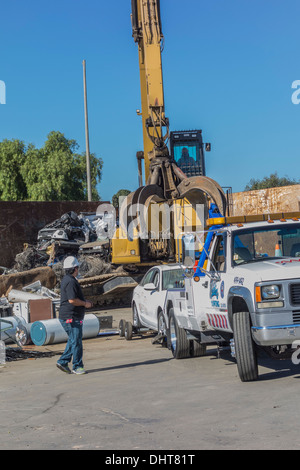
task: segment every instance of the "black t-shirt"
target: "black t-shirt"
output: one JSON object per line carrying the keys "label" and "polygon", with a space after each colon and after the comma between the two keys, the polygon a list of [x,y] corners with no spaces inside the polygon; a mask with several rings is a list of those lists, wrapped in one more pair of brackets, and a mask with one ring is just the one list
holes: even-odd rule
{"label": "black t-shirt", "polygon": [[75,299],[85,300],[81,289],[80,285],[75,277],[69,274],[68,274],[63,277],[61,284],[61,296],[60,303],[59,318],[63,320],[72,319],[82,320],[84,318],[85,310],[85,306],[76,306],[72,305],[69,301]]}

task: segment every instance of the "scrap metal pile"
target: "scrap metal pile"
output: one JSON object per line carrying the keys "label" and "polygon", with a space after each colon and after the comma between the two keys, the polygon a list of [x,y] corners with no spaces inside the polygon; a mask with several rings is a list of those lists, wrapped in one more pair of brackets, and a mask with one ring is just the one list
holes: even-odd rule
{"label": "scrap metal pile", "polygon": [[[71,211],[43,227],[37,234],[37,241],[35,245],[25,245],[23,252],[16,255],[13,268],[4,274],[18,277],[17,273],[31,272],[35,269],[50,267],[56,278],[56,284],[46,286],[52,289],[56,286],[58,290],[64,273],[63,268],[63,261],[66,256],[75,255],[80,262],[79,273],[79,278],[85,280],[92,279],[93,289],[93,298],[96,304],[102,305],[108,302],[109,297],[101,298],[103,284],[109,279],[129,275],[120,267],[114,267],[110,262],[110,244],[108,236],[113,227],[114,222],[111,214],[82,213],[78,215]],[[5,290],[1,288],[1,283],[4,279],[0,276],[0,296],[6,294]],[[117,303],[122,299],[116,297],[109,300]],[[87,288],[90,283],[85,281],[83,288]],[[30,283],[37,279],[28,279],[24,282]]]}
{"label": "scrap metal pile", "polygon": [[93,264],[93,276],[96,268],[98,275],[102,272],[107,272],[108,268],[109,254],[109,246],[108,231],[110,227],[111,221],[109,214],[99,215],[92,213],[81,213],[78,215],[72,211],[62,215],[60,218],[48,224],[37,233],[37,243],[34,245],[25,244],[23,252],[16,255],[13,271],[18,272],[24,271],[41,266],[53,266],[58,263],[62,262],[65,257],[69,255],[82,256],[92,254],[95,260],[94,264],[91,259],[85,261],[84,268],[85,276],[88,272],[89,265]]}

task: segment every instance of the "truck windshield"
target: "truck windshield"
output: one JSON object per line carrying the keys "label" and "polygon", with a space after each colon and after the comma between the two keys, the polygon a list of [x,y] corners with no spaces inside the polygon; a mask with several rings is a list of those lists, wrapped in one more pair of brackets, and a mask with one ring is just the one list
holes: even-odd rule
{"label": "truck windshield", "polygon": [[300,257],[300,224],[288,224],[283,226],[283,224],[266,228],[246,229],[233,235],[233,265],[238,265],[273,258],[296,257]]}

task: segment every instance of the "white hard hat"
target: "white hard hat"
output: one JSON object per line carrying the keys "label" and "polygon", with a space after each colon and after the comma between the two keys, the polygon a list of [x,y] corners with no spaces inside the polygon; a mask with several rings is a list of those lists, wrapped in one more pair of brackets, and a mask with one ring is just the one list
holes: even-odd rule
{"label": "white hard hat", "polygon": [[72,256],[68,256],[64,261],[63,266],[64,269],[69,269],[74,268],[80,265],[76,257]]}

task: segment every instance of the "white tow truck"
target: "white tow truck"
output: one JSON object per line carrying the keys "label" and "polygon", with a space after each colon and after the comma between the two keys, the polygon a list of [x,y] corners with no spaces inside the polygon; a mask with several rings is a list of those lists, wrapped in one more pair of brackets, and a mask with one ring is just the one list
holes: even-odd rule
{"label": "white tow truck", "polygon": [[[208,220],[209,227],[205,234],[205,241],[197,233],[189,234],[189,247],[192,234],[196,248],[199,241],[201,248],[199,261],[193,268],[194,260],[189,256],[189,262],[184,261],[185,281],[184,288],[170,289],[167,293],[164,308],[167,330],[168,344],[175,358],[204,355],[208,344],[230,345],[232,354],[236,359],[239,376],[242,381],[258,380],[257,348],[262,347],[279,359],[293,350],[293,343],[300,340],[300,213],[289,213],[254,216],[215,218]],[[191,249],[188,254],[196,251]]]}

